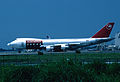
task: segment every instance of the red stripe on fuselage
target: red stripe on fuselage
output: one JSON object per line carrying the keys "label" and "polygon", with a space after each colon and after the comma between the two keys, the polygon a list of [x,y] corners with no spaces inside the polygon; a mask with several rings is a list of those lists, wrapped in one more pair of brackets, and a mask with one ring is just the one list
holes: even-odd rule
{"label": "red stripe on fuselage", "polygon": [[26,40],[26,49],[41,49],[41,47],[39,46],[43,45],[43,41],[41,40]]}

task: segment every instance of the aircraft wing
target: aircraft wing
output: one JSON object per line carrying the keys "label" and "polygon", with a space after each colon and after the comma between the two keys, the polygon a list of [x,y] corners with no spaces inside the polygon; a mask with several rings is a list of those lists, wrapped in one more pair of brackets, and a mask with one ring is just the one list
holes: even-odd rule
{"label": "aircraft wing", "polygon": [[[46,50],[49,51],[59,51],[70,50],[74,50],[79,48],[82,47],[86,46],[86,44],[84,43],[71,43],[67,44],[60,44],[48,45],[44,46],[45,48],[46,46]],[[40,46],[42,47],[43,47],[43,46]]]}

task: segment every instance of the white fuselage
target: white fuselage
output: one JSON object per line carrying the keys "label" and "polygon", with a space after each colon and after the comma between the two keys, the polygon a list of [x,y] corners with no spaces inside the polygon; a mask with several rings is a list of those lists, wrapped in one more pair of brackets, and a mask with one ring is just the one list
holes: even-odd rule
{"label": "white fuselage", "polygon": [[42,39],[28,38],[17,38],[17,39],[13,41],[10,43],[7,44],[13,48],[22,49],[20,48],[25,49],[26,49],[27,44],[26,43],[27,41],[31,41],[32,44],[28,44],[30,45],[34,45],[32,46],[36,45],[35,42],[41,42],[43,43],[38,46],[42,47],[46,47],[51,46],[49,47],[53,46],[52,47],[59,45],[61,46],[65,45],[63,46],[68,46],[68,48],[71,47],[71,49],[74,45],[74,48],[78,48],[87,46],[96,44],[109,41],[112,39],[110,38],[91,38],[77,39]]}

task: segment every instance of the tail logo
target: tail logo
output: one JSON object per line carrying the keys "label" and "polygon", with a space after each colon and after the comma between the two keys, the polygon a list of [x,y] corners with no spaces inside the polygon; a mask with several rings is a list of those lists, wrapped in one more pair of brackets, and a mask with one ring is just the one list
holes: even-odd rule
{"label": "tail logo", "polygon": [[111,30],[112,26],[111,24],[110,24],[105,27],[109,30]]}

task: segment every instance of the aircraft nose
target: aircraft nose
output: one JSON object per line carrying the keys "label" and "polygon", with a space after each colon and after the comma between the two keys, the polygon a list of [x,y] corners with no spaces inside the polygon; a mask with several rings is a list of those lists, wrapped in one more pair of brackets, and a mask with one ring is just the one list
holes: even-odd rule
{"label": "aircraft nose", "polygon": [[8,43],[7,46],[11,46],[16,45],[12,42],[10,43]]}
{"label": "aircraft nose", "polygon": [[10,46],[10,43],[8,43],[7,46]]}
{"label": "aircraft nose", "polygon": [[21,47],[22,43],[17,41],[13,41],[7,44],[7,46],[9,46],[13,48],[16,48],[23,47],[22,45]]}
{"label": "aircraft nose", "polygon": [[8,43],[7,46],[12,46],[12,44],[10,43]]}

